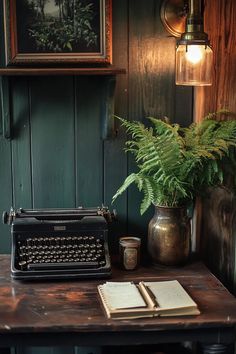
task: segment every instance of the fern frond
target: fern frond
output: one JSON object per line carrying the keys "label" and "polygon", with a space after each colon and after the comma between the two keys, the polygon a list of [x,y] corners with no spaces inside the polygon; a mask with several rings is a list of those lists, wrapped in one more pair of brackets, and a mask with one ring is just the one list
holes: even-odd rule
{"label": "fern frond", "polygon": [[166,120],[162,120],[151,117],[148,118],[154,127],[145,127],[143,123],[134,121],[130,122],[122,118],[118,118],[131,138],[126,143],[126,152],[132,153],[139,171],[138,173],[133,173],[126,178],[123,184],[118,190],[114,196],[113,201],[128,188],[130,184],[135,183],[139,191],[142,191],[144,196],[141,205],[140,210],[142,214],[147,210],[151,203],[166,206],[175,206],[182,205],[189,202],[198,194],[209,186],[216,186],[224,182],[224,171],[222,167],[225,160],[229,161],[232,168],[236,169],[236,120],[219,121],[212,119],[219,114],[228,112],[224,110],[218,112],[209,114],[201,123],[193,123],[187,128],[180,128],[178,124],[171,124]]}
{"label": "fern frond", "polygon": [[137,175],[134,173],[133,173],[129,175],[125,180],[122,185],[117,191],[113,197],[112,200],[112,204],[116,199],[116,198],[124,192],[137,178]]}
{"label": "fern frond", "polygon": [[143,190],[144,197],[141,203],[140,210],[141,215],[145,214],[144,213],[152,203],[154,199],[153,190],[152,184],[148,178],[144,178],[143,181],[142,192]]}
{"label": "fern frond", "polygon": [[226,109],[222,109],[217,111],[212,113],[207,113],[209,114],[202,119],[204,120],[208,120],[208,119],[212,120],[216,117],[221,114],[229,114],[230,112],[230,111]]}

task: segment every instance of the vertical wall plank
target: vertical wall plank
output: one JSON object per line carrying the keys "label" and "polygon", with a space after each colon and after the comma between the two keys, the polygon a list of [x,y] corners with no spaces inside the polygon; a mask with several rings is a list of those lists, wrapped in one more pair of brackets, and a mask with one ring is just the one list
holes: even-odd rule
{"label": "vertical wall plank", "polygon": [[[110,234],[113,238],[109,240],[112,248],[112,252],[117,252],[118,246],[118,238],[126,234],[127,230],[127,193],[125,193],[115,201],[114,205],[111,205],[112,196],[113,196],[127,175],[127,156],[123,150],[125,145],[125,139],[126,137],[123,130],[119,126],[118,120],[115,119],[114,124],[116,131],[116,138],[104,140],[104,201],[111,209],[115,208],[117,211],[118,221],[110,225]],[[118,75],[116,78],[115,103],[114,111],[115,115],[126,118],[128,114],[128,54],[127,50],[128,42],[128,20],[127,16],[128,4],[126,0],[113,0],[113,61],[115,66],[125,68],[127,73],[124,75]]]}
{"label": "vertical wall plank", "polygon": [[37,208],[44,207],[71,207],[75,205],[75,169],[74,146],[74,111],[73,88],[73,77],[35,78],[31,80],[31,130],[32,162],[33,207]]}
{"label": "vertical wall plank", "polygon": [[102,90],[101,90],[102,78],[90,77],[78,77],[76,80],[76,126],[75,130],[76,140],[76,174],[77,178],[76,183],[76,204],[86,207],[95,207],[103,203],[103,145],[101,129],[102,120],[100,115],[101,105],[101,98],[103,94]]}
{"label": "vertical wall plank", "polygon": [[236,59],[236,34],[234,29],[236,21],[236,2],[233,0],[224,1],[224,0],[209,0],[206,2],[205,13],[205,30],[208,34],[212,45],[214,58],[213,84],[209,87],[200,87],[196,89],[195,96],[195,120],[201,120],[208,112],[213,112],[222,108],[226,108],[234,112],[236,109],[236,97],[235,93],[236,87],[236,67],[235,63]]}
{"label": "vertical wall plank", "polygon": [[[235,93],[236,87],[236,83],[235,79],[236,75],[236,35],[235,31],[236,15],[236,4],[234,0],[207,0],[205,10],[205,29],[209,36],[212,44],[214,56],[214,66],[213,85],[209,87],[196,88],[195,93],[195,104],[194,106],[195,120],[200,122],[207,113],[216,111],[222,108],[227,108],[235,113],[236,111],[236,98]],[[200,238],[202,255],[209,266],[214,272],[229,288],[234,289],[236,294],[236,263],[235,259],[236,255],[235,249],[236,237],[236,202],[232,187],[229,182],[228,189],[219,188],[210,192],[203,201],[202,208],[202,224]]]}
{"label": "vertical wall plank", "polygon": [[176,86],[175,99],[175,116],[174,114],[173,122],[177,123],[184,127],[188,126],[192,123],[193,119],[193,89],[190,85],[190,87],[186,86]]}
{"label": "vertical wall plank", "polygon": [[129,85],[130,83],[129,93],[130,119],[143,120],[149,116],[161,117],[166,116],[173,120],[174,116],[174,111],[175,81],[174,75],[175,59],[175,39],[171,37],[164,31],[160,18],[160,9],[161,1],[150,0],[138,3],[134,0],[130,0],[129,37]]}
{"label": "vertical wall plank", "polygon": [[[160,11],[161,1],[154,1],[150,0],[143,2],[138,2],[134,0],[129,0],[129,15],[129,116],[130,120],[140,120],[147,123],[145,118],[149,116],[160,118],[165,116],[169,117],[171,121],[176,121],[175,113],[179,111],[179,105],[175,105],[176,92],[175,81],[175,48],[176,40],[167,33],[164,29],[160,19]],[[141,218],[139,212],[140,201],[143,196],[138,193],[132,186],[129,190],[128,205],[129,231],[146,240],[148,222],[153,214],[153,207]],[[135,169],[132,159],[129,159],[129,173]]]}
{"label": "vertical wall plank", "polygon": [[232,191],[222,188],[218,188],[210,191],[203,199],[202,214],[201,250],[205,261],[211,269],[223,282],[231,290],[233,290],[234,270],[235,246],[236,211],[236,198]]}
{"label": "vertical wall plank", "polygon": [[[0,46],[1,50],[0,61],[0,67],[3,67],[5,64],[5,56],[4,51],[5,53],[4,36],[2,35],[0,35]],[[1,1],[0,4],[0,33],[2,34],[4,33],[4,29],[3,12],[3,1]]]}
{"label": "vertical wall plank", "polygon": [[[12,181],[11,158],[11,145],[10,141],[4,138],[0,137],[0,154],[1,158],[0,179],[1,192],[0,203],[0,210],[1,216],[3,211],[8,211],[12,205]],[[10,253],[10,229],[8,225],[4,225],[0,222],[0,253]]]}
{"label": "vertical wall plank", "polygon": [[[0,189],[1,193],[0,202],[0,213],[2,214],[3,211],[8,211],[12,205],[13,201],[12,184],[12,177],[11,154],[11,141],[3,138],[1,134],[0,139],[0,157],[1,161],[0,176]],[[8,225],[3,225],[0,221],[0,253],[9,253],[11,244],[10,237],[10,229]],[[4,51],[4,36],[0,34],[0,46],[1,50],[0,61],[0,67],[4,66],[5,62]],[[3,3],[1,0],[0,5],[0,33],[2,34],[4,33],[3,18]],[[2,131],[2,124],[0,124],[1,128]],[[2,118],[0,113],[1,120]]]}
{"label": "vertical wall plank", "polygon": [[15,78],[12,87],[12,100],[14,103],[12,106],[12,159],[13,185],[13,206],[16,208],[22,207],[23,208],[32,208],[32,186],[31,163],[31,151],[30,128],[30,115],[29,96],[28,81],[23,78]]}
{"label": "vertical wall plank", "polygon": [[10,91],[11,85],[10,86],[11,81],[10,78],[3,76],[4,77],[0,77],[0,95],[1,115],[1,124],[0,122],[1,127],[1,131],[4,137],[4,138],[9,139],[11,138],[11,118],[10,99],[10,95],[11,95]]}

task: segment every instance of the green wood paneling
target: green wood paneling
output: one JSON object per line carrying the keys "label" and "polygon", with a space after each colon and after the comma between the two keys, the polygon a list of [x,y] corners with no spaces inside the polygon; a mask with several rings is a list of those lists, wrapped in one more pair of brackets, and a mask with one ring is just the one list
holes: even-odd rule
{"label": "green wood paneling", "polygon": [[[2,35],[0,35],[0,46],[1,50],[0,59],[0,66],[4,66],[5,64],[5,60],[4,49],[5,51],[4,44],[4,36]],[[3,12],[3,1],[1,1],[0,4],[0,33],[2,34],[4,33],[4,29]]]}
{"label": "green wood paneling", "polygon": [[[0,179],[0,210],[1,216],[3,211],[9,210],[9,209],[12,204],[12,188],[11,153],[11,146],[9,140],[3,139],[5,138],[0,137],[0,154],[1,158]],[[0,253],[10,253],[10,235],[9,226],[0,223]]]}
{"label": "green wood paneling", "polygon": [[76,99],[76,123],[75,132],[76,142],[75,146],[76,154],[76,202],[78,206],[91,207],[101,205],[104,199],[103,180],[104,176],[103,165],[103,151],[102,128],[101,105],[102,86],[103,78],[89,77],[80,77],[76,79],[76,91],[75,95]]}
{"label": "green wood paneling", "polygon": [[73,77],[52,77],[42,78],[34,77],[30,82],[30,99],[31,141],[32,189],[33,207],[37,208],[44,207],[71,207],[75,205],[75,164],[74,141],[74,102]]}
{"label": "green wood paneling", "polygon": [[10,88],[11,90],[10,82],[10,78],[6,77],[0,77],[0,94],[1,110],[1,114],[0,112],[1,118],[0,129],[2,134],[4,138],[9,139],[11,138],[11,125],[10,118],[11,114],[10,103]]}
{"label": "green wood paneling", "polygon": [[13,206],[17,208],[21,207],[26,208],[32,208],[32,184],[31,161],[30,115],[30,109],[28,81],[23,78],[15,78],[12,87],[12,102],[15,102],[12,106],[12,163],[13,185]]}
{"label": "green wood paneling", "polygon": [[[113,246],[113,251],[116,252],[118,247],[118,238],[127,233],[127,193],[125,193],[115,201],[113,205],[111,205],[112,196],[113,196],[127,175],[127,157],[123,151],[126,136],[119,126],[118,120],[114,120],[114,125],[116,133],[116,137],[104,140],[104,201],[106,205],[117,210],[119,222],[116,222],[110,225],[112,237],[110,241],[111,246]],[[113,43],[117,43],[113,48],[113,61],[115,66],[125,68],[127,72],[127,75],[119,75],[116,79],[115,102],[114,111],[117,116],[125,117],[127,118],[128,113],[128,54],[127,50],[128,42],[128,4],[126,0],[113,0]]]}

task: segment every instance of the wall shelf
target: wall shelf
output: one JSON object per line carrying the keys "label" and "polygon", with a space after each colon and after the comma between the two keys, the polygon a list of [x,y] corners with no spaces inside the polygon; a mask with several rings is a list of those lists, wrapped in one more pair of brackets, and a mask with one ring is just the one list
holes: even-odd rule
{"label": "wall shelf", "polygon": [[105,75],[110,75],[125,74],[126,70],[122,68],[109,67],[95,68],[41,68],[43,67],[38,68],[34,67],[30,68],[14,67],[9,68],[0,68],[0,76],[35,76],[68,75]]}
{"label": "wall shelf", "polygon": [[117,74],[125,74],[126,70],[122,68],[118,68],[111,66],[108,67],[80,68],[76,67],[66,68],[59,67],[55,68],[51,67],[42,67],[38,68],[34,67],[27,68],[19,67],[0,68],[0,119],[2,120],[2,124],[0,124],[0,128],[1,132],[6,139],[11,139],[11,116],[10,89],[9,87],[10,77],[19,76],[67,76],[71,75],[82,76],[98,76],[103,77],[103,91],[104,99],[101,107],[103,126],[102,136],[104,140],[114,136],[114,122],[113,118],[114,106],[114,96],[116,77]]}

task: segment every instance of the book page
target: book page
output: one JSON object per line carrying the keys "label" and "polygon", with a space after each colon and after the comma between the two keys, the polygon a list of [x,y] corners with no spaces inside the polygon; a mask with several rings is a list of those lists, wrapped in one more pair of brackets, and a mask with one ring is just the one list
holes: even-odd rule
{"label": "book page", "polygon": [[171,309],[183,308],[188,307],[197,307],[196,303],[192,299],[177,280],[172,281],[152,282],[144,282],[145,286],[149,288],[154,295],[160,308]]}
{"label": "book page", "polygon": [[107,282],[99,287],[100,288],[104,300],[111,310],[132,308],[147,307],[145,302],[135,284],[128,282]]}

